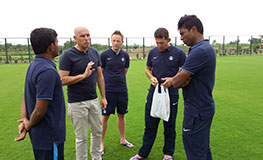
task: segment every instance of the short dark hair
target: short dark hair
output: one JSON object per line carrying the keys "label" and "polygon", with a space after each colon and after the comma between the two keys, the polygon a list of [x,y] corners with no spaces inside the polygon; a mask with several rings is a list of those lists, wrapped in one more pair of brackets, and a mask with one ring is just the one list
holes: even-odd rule
{"label": "short dark hair", "polygon": [[57,34],[55,30],[48,28],[37,28],[33,30],[30,35],[30,40],[33,50],[36,55],[38,54],[45,53],[47,50],[50,44],[55,43],[56,37],[57,39]]}
{"label": "short dark hair", "polygon": [[155,31],[154,36],[156,38],[163,38],[167,40],[169,37],[169,33],[167,29],[163,28],[159,28]]}
{"label": "short dark hair", "polygon": [[122,39],[123,42],[123,34],[118,30],[117,30],[112,33],[111,37],[114,35],[120,35]]}
{"label": "short dark hair", "polygon": [[183,27],[187,29],[188,29],[189,32],[194,25],[197,29],[199,33],[203,34],[203,27],[202,23],[199,18],[198,19],[196,15],[183,15],[185,16],[181,17],[178,23],[178,30],[181,30],[179,29]]}

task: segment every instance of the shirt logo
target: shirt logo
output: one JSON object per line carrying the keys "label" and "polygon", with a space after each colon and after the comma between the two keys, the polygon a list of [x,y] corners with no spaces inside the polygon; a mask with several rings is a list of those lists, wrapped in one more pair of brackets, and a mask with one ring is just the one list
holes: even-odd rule
{"label": "shirt logo", "polygon": [[183,128],[184,133],[185,132],[188,132],[192,130],[190,129]]}
{"label": "shirt logo", "polygon": [[111,58],[107,58],[108,61],[112,59]]}
{"label": "shirt logo", "polygon": [[122,59],[120,60],[124,62],[125,59],[124,58],[120,58]]}
{"label": "shirt logo", "polygon": [[153,57],[154,60],[158,58],[159,57]]}
{"label": "shirt logo", "polygon": [[171,61],[174,59],[173,56],[170,56],[169,59]]}

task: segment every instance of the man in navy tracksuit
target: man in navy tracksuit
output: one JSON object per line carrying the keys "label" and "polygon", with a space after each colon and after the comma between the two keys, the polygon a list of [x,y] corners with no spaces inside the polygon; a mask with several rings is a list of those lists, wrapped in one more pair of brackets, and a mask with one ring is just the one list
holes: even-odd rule
{"label": "man in navy tracksuit", "polygon": [[[157,47],[153,48],[149,53],[147,62],[145,72],[151,83],[149,90],[145,107],[145,127],[143,139],[143,144],[139,151],[137,155],[131,158],[130,160],[134,160],[146,158],[150,153],[152,147],[156,137],[158,126],[161,118],[155,118],[150,116],[151,107],[152,103],[153,95],[156,85],[164,82],[162,78],[173,76],[177,73],[179,69],[184,63],[186,57],[184,51],[180,49],[175,47],[171,44],[168,31],[164,28],[160,28],[156,30],[154,35]],[[175,131],[177,111],[178,95],[178,88],[168,87],[170,99],[170,116],[168,122],[163,121],[164,127],[164,146],[163,148],[164,160],[171,160],[174,153],[175,145],[175,141],[176,135]]]}
{"label": "man in navy tracksuit", "polygon": [[172,84],[176,88],[185,87],[183,88],[184,104],[183,136],[183,141],[186,154],[188,160],[211,160],[212,157],[209,144],[210,130],[212,122],[213,117],[215,112],[215,106],[212,94],[215,78],[216,59],[216,55],[213,47],[209,44],[208,40],[204,40],[203,35],[203,27],[201,21],[194,15],[186,15],[180,19],[178,23],[178,30],[180,31],[181,39],[187,46],[191,46],[189,52],[189,54],[183,66],[181,71],[177,73],[178,74],[171,79],[169,78],[164,79],[167,81],[163,84],[166,88]]}

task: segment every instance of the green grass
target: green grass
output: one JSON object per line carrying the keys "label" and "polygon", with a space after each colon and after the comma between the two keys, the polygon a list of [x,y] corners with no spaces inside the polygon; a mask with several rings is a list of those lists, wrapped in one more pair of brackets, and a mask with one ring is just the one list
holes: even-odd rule
{"label": "green grass", "polygon": [[[214,91],[214,95],[216,106],[216,112],[213,122],[211,132],[211,147],[214,160],[259,160],[263,159],[263,100],[263,56],[230,56],[228,57],[217,57],[216,80]],[[23,141],[17,143],[13,142],[14,137],[18,136],[17,124],[16,120],[20,118],[20,104],[23,93],[24,82],[26,71],[28,64],[0,64],[0,127],[0,160],[23,160],[33,159],[33,154],[29,136]],[[119,145],[119,136],[116,115],[112,115],[109,120],[105,143],[105,154],[103,159],[108,160],[112,159],[121,160],[126,160],[137,153],[141,146],[144,129],[144,106],[148,88],[150,83],[144,73],[146,60],[135,60],[131,62],[127,76],[129,96],[129,112],[126,117],[126,138],[136,146],[132,150]],[[178,160],[182,160],[186,159],[183,146],[182,138],[183,101],[181,96],[179,102],[179,108],[177,118],[177,133],[176,146],[174,158]],[[70,160],[75,159],[75,150],[73,126],[68,116],[66,116],[67,126],[67,135],[65,145],[65,159]],[[147,159],[150,160],[162,159],[163,135],[163,125],[160,123],[157,137],[151,152]]]}

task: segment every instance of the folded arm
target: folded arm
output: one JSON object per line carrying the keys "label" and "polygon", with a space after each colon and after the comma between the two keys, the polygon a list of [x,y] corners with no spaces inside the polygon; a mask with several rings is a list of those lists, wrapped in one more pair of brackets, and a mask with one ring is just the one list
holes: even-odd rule
{"label": "folded arm", "polygon": [[183,70],[181,70],[173,77],[169,77],[163,78],[161,79],[165,81],[166,82],[162,83],[162,87],[163,86],[166,88],[170,87],[172,84],[174,88],[182,88],[186,86],[190,83],[191,79],[191,74]]}

